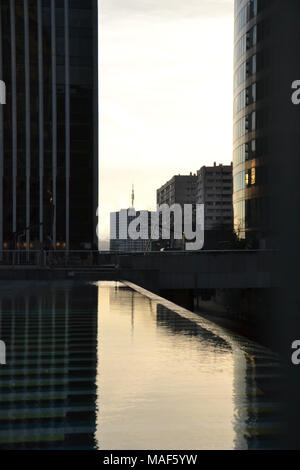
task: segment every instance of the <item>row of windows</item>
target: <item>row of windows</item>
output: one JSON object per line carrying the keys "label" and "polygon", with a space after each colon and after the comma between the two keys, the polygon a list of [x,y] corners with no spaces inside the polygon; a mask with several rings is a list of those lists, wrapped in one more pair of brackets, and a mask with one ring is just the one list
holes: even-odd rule
{"label": "row of windows", "polygon": [[[230,182],[231,178],[232,172],[228,173],[224,173],[223,175],[216,175],[218,176],[214,179],[211,178],[207,179],[207,182],[222,182],[222,181],[226,182]],[[223,178],[226,176],[228,178]],[[211,174],[210,176],[212,176]]]}
{"label": "row of windows", "polygon": [[242,9],[237,16],[235,25],[236,31],[237,32],[239,32],[250,20],[256,16],[257,16],[258,10],[258,0],[250,0]]}
{"label": "row of windows", "polygon": [[234,128],[234,140],[236,140],[243,136],[247,133],[256,129],[256,112],[253,112],[248,115],[242,118],[235,123]]}
{"label": "row of windows", "polygon": [[209,193],[208,192],[207,197],[212,198],[214,198],[227,199],[232,197],[231,193],[229,194],[218,194],[220,193],[216,194]]}
{"label": "row of windows", "polygon": [[221,209],[207,209],[207,213],[209,214],[216,213],[224,212],[222,213],[230,213],[233,211],[230,209],[225,209],[219,208]]}
{"label": "row of windows", "polygon": [[235,60],[238,61],[246,52],[257,44],[257,27],[256,25],[251,29],[245,34],[244,34],[238,42],[235,49]]}
{"label": "row of windows", "polygon": [[256,167],[255,169],[254,167],[249,170],[243,171],[234,176],[234,192],[242,190],[247,188],[248,187],[255,185],[257,181],[256,178]]}
{"label": "row of windows", "polygon": [[223,217],[224,216],[218,216],[212,217],[214,216],[208,216],[207,215],[206,220],[232,220],[232,217],[228,216],[230,217],[227,216]]}
{"label": "row of windows", "polygon": [[256,55],[253,55],[238,68],[236,73],[235,76],[235,86],[236,88],[242,84],[243,82],[254,74],[255,74],[257,69],[256,64]]}
{"label": "row of windows", "polygon": [[225,186],[219,187],[221,186],[214,186],[210,185],[205,188],[209,191],[215,190],[220,191],[222,191],[231,190],[231,186]]}
{"label": "row of windows", "polygon": [[232,172],[231,170],[227,171],[215,171],[217,172],[211,171],[205,173],[207,174],[203,176],[202,173],[198,173],[198,181],[206,180],[205,179],[205,177],[210,177],[208,178],[214,177],[220,180],[221,179],[231,176]]}
{"label": "row of windows", "polygon": [[234,104],[234,113],[236,114],[246,107],[256,102],[257,96],[257,92],[256,94],[257,88],[256,83],[255,83],[250,86],[242,91],[235,99]]}
{"label": "row of windows", "polygon": [[233,159],[234,163],[234,167],[248,160],[252,159],[256,157],[256,140],[254,139],[251,141],[243,144],[234,150]]}
{"label": "row of windows", "polygon": [[[231,183],[232,179],[232,175],[231,173],[231,177],[223,179],[224,178],[216,179],[207,179],[206,182],[205,186],[208,187],[211,183],[215,183],[223,185],[226,184]],[[201,180],[198,185],[198,190],[203,188],[203,183]]]}
{"label": "row of windows", "polygon": [[[259,158],[263,156],[268,154],[268,137],[259,137],[261,138],[251,140],[240,146],[235,149],[233,156],[234,168],[240,164],[255,158]],[[264,117],[258,114],[257,119],[264,123]]]}
{"label": "row of windows", "polygon": [[215,201],[213,202],[206,202],[206,205],[209,206],[226,206],[226,207],[230,205],[232,203],[229,201]]}

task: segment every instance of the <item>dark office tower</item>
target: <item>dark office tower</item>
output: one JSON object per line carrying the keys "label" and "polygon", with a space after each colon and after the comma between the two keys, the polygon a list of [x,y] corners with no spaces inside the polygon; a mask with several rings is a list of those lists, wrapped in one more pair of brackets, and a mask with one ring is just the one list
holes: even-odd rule
{"label": "dark office tower", "polygon": [[96,242],[96,216],[98,193],[98,79],[97,24],[97,0],[0,0],[0,78],[6,82],[7,104],[1,108],[4,117],[0,121],[0,134],[3,138],[0,147],[0,214],[4,221],[0,225],[0,248],[19,247],[30,249],[41,245],[70,249],[87,248]]}

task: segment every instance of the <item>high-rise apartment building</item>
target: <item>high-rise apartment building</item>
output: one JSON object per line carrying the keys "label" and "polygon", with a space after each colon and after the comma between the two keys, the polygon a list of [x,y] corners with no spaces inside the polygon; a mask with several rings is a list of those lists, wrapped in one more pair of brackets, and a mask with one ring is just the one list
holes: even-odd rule
{"label": "high-rise apartment building", "polygon": [[222,229],[223,230],[232,230],[233,228],[232,186],[232,165],[216,165],[216,162],[213,167],[203,166],[197,173],[197,183],[196,200],[197,204],[204,204],[204,213],[205,231]]}
{"label": "high-rise apartment building", "polygon": [[0,124],[0,248],[29,248],[48,245],[66,249],[90,247],[96,242],[96,216],[98,196],[98,75],[97,0],[1,0],[0,9],[0,78],[6,83],[6,105],[1,107]]}
{"label": "high-rise apartment building", "polygon": [[170,206],[174,204],[179,204],[183,207],[184,204],[195,204],[195,195],[197,180],[197,175],[190,173],[190,175],[176,175],[157,190],[157,204],[159,205],[166,204]]}
{"label": "high-rise apartment building", "polygon": [[[176,204],[180,205],[183,211],[185,204],[191,205],[195,205],[196,199],[196,195],[197,175],[191,172],[189,175],[176,175],[157,190],[157,205],[160,206],[165,204],[170,207]],[[177,233],[174,226],[174,216],[172,212],[171,217],[171,233],[169,241],[161,240],[161,247],[168,249],[178,249],[182,250],[184,246],[184,234],[182,228],[182,233]],[[160,231],[163,227],[160,222]],[[181,236],[181,240],[175,238]]]}

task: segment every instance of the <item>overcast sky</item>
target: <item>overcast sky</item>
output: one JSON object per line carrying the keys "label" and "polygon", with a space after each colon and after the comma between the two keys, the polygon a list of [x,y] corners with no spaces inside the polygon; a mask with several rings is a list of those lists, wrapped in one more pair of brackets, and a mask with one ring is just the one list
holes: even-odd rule
{"label": "overcast sky", "polygon": [[186,174],[197,171],[202,165],[211,165],[215,161],[219,163],[230,163],[232,156],[232,87],[233,51],[233,0],[100,0],[99,19],[100,101],[100,233],[108,234],[108,215],[110,211],[130,207],[131,184],[135,184],[135,205],[137,209],[156,209],[156,189],[176,174]]}

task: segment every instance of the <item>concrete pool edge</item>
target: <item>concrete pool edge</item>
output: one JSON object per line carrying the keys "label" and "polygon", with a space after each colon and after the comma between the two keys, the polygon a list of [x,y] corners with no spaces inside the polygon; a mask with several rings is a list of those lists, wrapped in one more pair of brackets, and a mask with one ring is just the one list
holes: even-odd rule
{"label": "concrete pool edge", "polygon": [[200,327],[209,331],[221,337],[230,343],[235,348],[234,339],[243,344],[245,348],[243,352],[249,355],[247,348],[255,347],[256,349],[273,357],[274,361],[280,362],[279,357],[277,354],[268,348],[244,336],[238,334],[222,326],[218,325],[212,321],[202,317],[200,313],[195,313],[170,301],[139,286],[129,281],[120,281],[120,283],[130,288],[144,296],[160,304],[184,318],[195,323]]}

